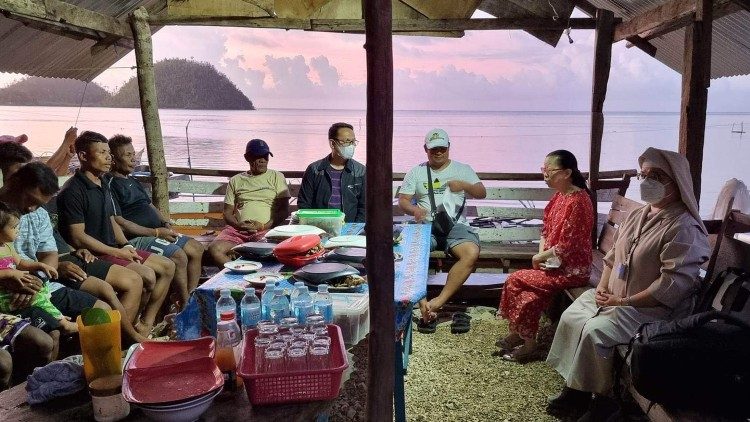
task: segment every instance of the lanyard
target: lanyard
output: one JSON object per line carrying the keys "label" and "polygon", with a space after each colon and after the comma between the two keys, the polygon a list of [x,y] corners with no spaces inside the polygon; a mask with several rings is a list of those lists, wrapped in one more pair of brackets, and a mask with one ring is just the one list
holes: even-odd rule
{"label": "lanyard", "polygon": [[[643,234],[644,234],[652,229],[656,226],[655,220],[658,214],[653,216],[649,221],[647,221],[648,211],[640,219],[637,233],[630,245],[625,261],[624,266],[629,267],[635,250]],[[654,223],[647,229],[644,233],[644,226],[650,223]]]}

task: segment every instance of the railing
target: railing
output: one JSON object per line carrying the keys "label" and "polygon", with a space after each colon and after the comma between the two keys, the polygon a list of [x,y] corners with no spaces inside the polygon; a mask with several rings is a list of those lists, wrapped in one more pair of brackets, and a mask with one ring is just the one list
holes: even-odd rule
{"label": "railing", "polygon": [[[176,175],[185,175],[209,178],[221,178],[226,180],[187,180],[172,178],[168,181],[170,193],[180,195],[177,200],[170,201],[170,210],[176,226],[188,231],[199,231],[218,228],[224,225],[222,214],[224,197],[227,187],[226,179],[246,170],[193,169],[181,167],[170,167],[169,171]],[[549,200],[555,190],[545,187],[507,187],[487,186],[487,198],[481,201],[470,201],[467,207],[467,215],[471,217],[510,219],[541,220],[544,209],[535,205]],[[601,171],[600,180],[595,183],[600,203],[612,202],[617,194],[624,194],[636,170]],[[500,231],[490,228],[479,229],[480,240],[488,242],[523,241],[539,239],[539,227],[517,227]],[[540,173],[478,173],[479,178],[486,182],[539,182],[544,179]],[[394,215],[403,215],[395,204],[400,183],[405,173],[393,173]],[[303,171],[281,171],[287,179],[302,179]],[[300,184],[296,182],[289,185],[291,197],[296,198]],[[149,177],[142,177],[141,182],[149,183]]]}

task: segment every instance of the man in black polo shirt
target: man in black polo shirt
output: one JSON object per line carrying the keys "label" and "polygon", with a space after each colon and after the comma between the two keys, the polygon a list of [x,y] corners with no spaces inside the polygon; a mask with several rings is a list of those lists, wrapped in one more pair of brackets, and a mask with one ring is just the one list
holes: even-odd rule
{"label": "man in black polo shirt", "polygon": [[[138,273],[143,278],[145,291],[151,293],[141,318],[142,325],[149,329],[154,325],[157,313],[168,293],[175,269],[174,263],[166,258],[136,249],[128,243],[121,229],[114,219],[116,212],[109,190],[102,184],[101,176],[110,170],[112,159],[106,137],[98,133],[87,131],[76,138],[75,146],[81,167],[65,185],[58,196],[57,204],[59,213],[58,229],[67,243],[76,248],[86,248],[102,259],[128,268]],[[139,327],[140,332],[146,331]]]}
{"label": "man in black polo shirt", "polygon": [[203,253],[205,249],[201,243],[189,237],[172,230],[168,216],[163,216],[154,206],[145,190],[138,181],[131,176],[135,165],[135,152],[131,138],[123,135],[115,135],[109,139],[109,146],[113,157],[112,170],[103,179],[110,190],[118,208],[122,213],[115,218],[133,247],[170,258],[176,265],[173,287],[178,292],[180,303],[184,305],[187,301],[190,293],[198,286],[201,270]]}

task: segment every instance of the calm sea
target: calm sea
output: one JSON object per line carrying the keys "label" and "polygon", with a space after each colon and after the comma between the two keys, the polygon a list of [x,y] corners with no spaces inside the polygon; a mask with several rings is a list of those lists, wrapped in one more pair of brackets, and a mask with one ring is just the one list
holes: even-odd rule
{"label": "calm sea", "polygon": [[[576,153],[583,171],[588,168],[589,118],[586,112],[482,112],[460,111],[396,111],[394,118],[393,162],[395,171],[405,171],[418,162],[425,160],[422,142],[424,134],[433,127],[441,127],[447,130],[452,140],[451,158],[471,164],[478,172],[536,172],[548,151],[564,148]],[[331,123],[341,121],[352,123],[361,142],[355,154],[356,159],[364,161],[366,140],[365,110],[311,110],[272,109],[251,111],[164,110],[160,111],[167,163],[173,166],[186,166],[188,162],[187,128],[192,166],[199,168],[243,169],[247,166],[242,157],[246,141],[256,137],[267,140],[274,155],[270,165],[279,170],[304,170],[308,163],[322,157],[327,151],[327,130]],[[130,135],[138,148],[146,145],[139,109],[82,108],[57,107],[0,107],[0,134],[27,134],[30,140],[26,145],[37,154],[54,151],[66,129],[75,124],[82,130],[95,130],[108,136],[118,133]],[[724,182],[734,176],[750,183],[750,113],[742,114],[709,114],[707,122],[701,207],[702,213],[709,213]],[[677,150],[679,115],[675,113],[608,113],[606,117],[601,170],[636,168],[638,155],[649,146]],[[742,121],[748,134],[731,133],[733,126],[738,130]],[[629,195],[638,198],[637,189],[631,189]]]}

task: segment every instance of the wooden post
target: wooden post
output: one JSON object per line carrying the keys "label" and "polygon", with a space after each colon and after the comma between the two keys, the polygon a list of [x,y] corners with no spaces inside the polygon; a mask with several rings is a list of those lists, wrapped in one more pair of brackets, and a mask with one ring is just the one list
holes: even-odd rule
{"label": "wooden post", "polygon": [[[594,216],[598,214],[597,185],[599,174],[604,123],[603,107],[606,96],[611,64],[611,57],[614,28],[614,13],[608,10],[598,9],[596,13],[597,23],[596,27],[595,50],[593,72],[591,114],[591,124],[589,170],[589,185],[591,189],[591,197],[594,209]],[[597,224],[593,226],[592,239],[595,244],[597,237]]]}
{"label": "wooden post", "polygon": [[367,421],[393,421],[394,361],[396,335],[395,331],[394,282],[392,194],[393,77],[392,36],[391,32],[392,18],[392,0],[366,0],[364,4],[367,74],[367,184],[366,188],[367,234],[367,270],[369,279],[374,281],[370,284],[370,311],[371,319],[369,339],[369,363]]}
{"label": "wooden post", "polygon": [[169,203],[167,179],[168,175],[164,151],[156,93],[155,78],[153,64],[153,54],[150,27],[148,21],[148,13],[145,8],[140,7],[133,12],[130,21],[134,39],[141,112],[145,131],[148,158],[152,179],[152,200],[154,204],[165,217],[169,217]]}
{"label": "wooden post", "polygon": [[682,94],[680,116],[679,153],[685,155],[690,165],[696,200],[700,200],[703,157],[708,89],[710,84],[713,7],[711,0],[697,0],[695,20],[687,26],[686,31],[682,78]]}

